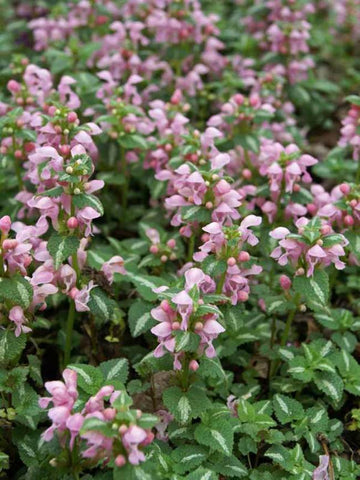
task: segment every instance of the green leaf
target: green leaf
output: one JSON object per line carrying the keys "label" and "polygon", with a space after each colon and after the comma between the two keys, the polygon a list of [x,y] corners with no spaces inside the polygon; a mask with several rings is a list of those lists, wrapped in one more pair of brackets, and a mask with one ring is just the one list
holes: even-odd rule
{"label": "green leaf", "polygon": [[204,207],[200,206],[186,206],[181,208],[181,216],[184,221],[196,221],[200,223],[207,223],[211,221],[211,214],[209,210]]}
{"label": "green leaf", "polygon": [[103,376],[101,368],[97,368],[93,366],[84,364],[71,364],[66,368],[69,368],[77,373],[77,382],[79,387],[89,394],[92,395],[98,392],[101,387],[103,383]]}
{"label": "green leaf", "polygon": [[150,310],[153,308],[153,305],[140,299],[136,300],[138,301],[133,302],[129,310],[128,315],[128,321],[131,333],[133,337],[137,337],[145,332],[150,330],[156,323],[156,322],[151,316]]}
{"label": "green leaf", "polygon": [[99,367],[104,377],[104,382],[109,382],[110,385],[114,381],[118,381],[124,384],[127,380],[129,371],[129,367],[128,360],[124,358],[117,359],[113,359],[100,363]]}
{"label": "green leaf", "polygon": [[217,474],[213,471],[206,468],[200,467],[199,468],[186,476],[186,480],[218,480],[218,478]]}
{"label": "green leaf", "polygon": [[233,455],[230,457],[225,457],[220,461],[216,461],[214,467],[215,471],[222,475],[226,477],[237,478],[241,478],[248,474],[246,467]]}
{"label": "green leaf", "polygon": [[206,460],[207,456],[207,451],[204,447],[196,445],[181,445],[172,452],[171,457],[176,462],[175,466],[176,473],[183,474],[192,470],[202,464]]}
{"label": "green leaf", "polygon": [[80,194],[72,196],[72,201],[74,205],[75,206],[80,209],[87,207],[91,207],[95,210],[101,215],[104,215],[104,209],[102,204],[100,200],[95,196],[91,194],[87,194],[81,193]]}
{"label": "green leaf", "polygon": [[59,268],[64,261],[66,259],[70,256],[77,253],[80,243],[79,239],[73,236],[63,236],[56,232],[51,235],[48,242],[47,248],[54,261],[54,266],[55,270],[59,269]]}
{"label": "green leaf", "polygon": [[9,468],[9,456],[5,453],[4,452],[0,452],[0,472]]}
{"label": "green leaf", "polygon": [[176,341],[175,351],[178,352],[184,351],[185,352],[196,352],[199,345],[200,339],[199,335],[195,334],[194,332],[184,331],[179,330],[174,332],[175,333]]}
{"label": "green leaf", "polygon": [[161,286],[165,283],[161,278],[153,276],[147,275],[143,275],[139,273],[127,272],[127,274],[120,277],[119,281],[123,281],[127,280],[133,283],[137,288],[138,293],[147,301],[152,301],[157,300],[158,294],[153,292],[153,288],[154,289]]}
{"label": "green leaf", "polygon": [[135,134],[127,134],[129,135],[120,136],[118,139],[119,144],[123,147],[127,149],[133,149],[138,148],[144,150],[148,149],[148,144],[145,138],[139,135]]}
{"label": "green leaf", "polygon": [[260,144],[259,140],[257,136],[253,134],[239,134],[234,137],[234,141],[236,145],[238,145],[242,146],[244,150],[248,150],[255,153],[258,153]]}
{"label": "green leaf", "polygon": [[109,422],[107,422],[96,417],[92,417],[85,419],[84,423],[81,429],[81,433],[83,433],[89,431],[94,431],[99,432],[106,436],[111,438],[111,437],[116,435],[116,432],[113,431]]}
{"label": "green leaf", "polygon": [[315,311],[319,310],[323,312],[329,300],[329,280],[328,276],[324,270],[315,270],[313,277],[297,276],[294,278],[293,285],[295,292],[301,295],[305,298],[306,304]]}
{"label": "green leaf", "polygon": [[29,364],[29,371],[30,377],[34,380],[37,385],[42,386],[43,382],[41,372],[41,362],[39,358],[37,356],[33,355],[27,355],[27,357]]}
{"label": "green leaf", "polygon": [[276,394],[273,399],[273,403],[275,411],[276,416],[281,423],[288,423],[294,420],[298,420],[303,418],[304,414],[304,410],[300,402],[284,395]]}
{"label": "green leaf", "polygon": [[344,385],[342,379],[336,374],[328,372],[323,371],[321,372],[316,372],[315,375],[314,381],[317,387],[329,397],[336,403],[340,402],[344,389]]}
{"label": "green leaf", "polygon": [[200,416],[211,404],[204,391],[198,387],[192,385],[186,393],[179,388],[174,386],[165,390],[163,394],[163,400],[165,405],[178,422],[185,425],[191,419]]}
{"label": "green leaf", "polygon": [[15,337],[14,332],[9,330],[0,330],[0,365],[4,366],[19,358],[26,344],[26,335],[23,334],[18,337]]}
{"label": "green leaf", "polygon": [[88,304],[88,306],[91,312],[95,317],[96,320],[100,318],[103,322],[110,321],[114,311],[114,306],[116,306],[116,302],[109,298],[107,294],[100,288],[96,287],[96,288],[92,289],[90,293],[90,298]]}
{"label": "green leaf", "polygon": [[61,196],[64,191],[63,187],[59,186],[52,188],[38,195],[49,197],[52,198],[56,198],[60,196]]}
{"label": "green leaf", "polygon": [[211,425],[200,424],[195,430],[195,437],[197,441],[201,444],[209,447],[213,450],[220,452],[226,456],[230,456],[232,454],[233,444],[233,437],[234,435],[232,427],[228,421],[223,419],[221,420],[216,420],[211,422]]}
{"label": "green leaf", "polygon": [[31,285],[28,280],[17,274],[11,278],[0,278],[0,298],[9,301],[13,305],[19,305],[24,309],[28,308],[33,298],[33,289]]}
{"label": "green leaf", "polygon": [[354,105],[360,106],[360,97],[356,95],[350,95],[345,98],[345,100]]}

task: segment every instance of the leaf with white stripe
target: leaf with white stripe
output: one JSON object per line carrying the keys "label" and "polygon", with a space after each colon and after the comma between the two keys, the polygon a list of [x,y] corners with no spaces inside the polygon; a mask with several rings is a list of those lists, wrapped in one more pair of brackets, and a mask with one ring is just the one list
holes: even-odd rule
{"label": "leaf with white stripe", "polygon": [[98,392],[98,390],[102,387],[103,381],[103,375],[100,368],[89,365],[83,364],[71,364],[66,368],[69,368],[77,373],[77,385],[87,393],[92,395]]}
{"label": "leaf with white stripe", "polygon": [[224,419],[220,419],[222,420],[212,421],[210,426],[201,424],[196,428],[195,433],[195,437],[197,441],[201,444],[209,447],[212,449],[220,452],[226,456],[230,456],[232,452],[233,444],[233,430],[230,424]]}
{"label": "leaf with white stripe", "polygon": [[316,372],[315,377],[315,383],[318,388],[328,396],[336,403],[340,402],[343,393],[344,385],[342,379],[336,374],[328,372]]}
{"label": "leaf with white stripe", "polygon": [[218,478],[217,474],[213,471],[206,468],[200,467],[198,469],[188,474],[186,477],[187,480],[218,480]]}
{"label": "leaf with white stripe", "polygon": [[80,243],[79,239],[74,236],[63,236],[56,232],[50,236],[47,244],[47,248],[54,261],[54,267],[56,271],[66,259],[72,255],[77,253]]}
{"label": "leaf with white stripe", "polygon": [[157,323],[151,316],[150,312],[153,307],[153,305],[140,299],[136,300],[138,301],[133,302],[129,310],[128,317],[128,321],[131,333],[133,337],[137,337],[142,334],[151,329]]}
{"label": "leaf with white stripe", "polygon": [[239,460],[233,455],[230,457],[226,457],[221,460],[216,458],[212,459],[216,472],[222,475],[227,478],[227,477],[236,478],[241,478],[247,475],[247,470],[243,463]]}
{"label": "leaf with white stripe", "polygon": [[129,367],[128,360],[124,358],[120,358],[118,359],[113,359],[100,363],[99,367],[104,377],[104,381],[110,384],[114,381],[118,381],[124,384],[127,380],[129,371]]}
{"label": "leaf with white stripe", "polygon": [[206,460],[207,456],[207,451],[204,447],[196,445],[181,445],[172,452],[171,456],[175,463],[174,468],[177,473],[183,474],[192,470],[202,464]]}
{"label": "leaf with white stripe", "polygon": [[24,309],[28,308],[32,301],[33,297],[33,289],[29,281],[20,275],[15,275],[11,278],[0,278],[0,299],[6,300],[13,305],[20,306]]}

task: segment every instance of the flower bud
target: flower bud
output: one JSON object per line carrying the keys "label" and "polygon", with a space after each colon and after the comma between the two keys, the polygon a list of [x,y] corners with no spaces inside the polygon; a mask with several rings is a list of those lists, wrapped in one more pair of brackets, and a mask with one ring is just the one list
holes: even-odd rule
{"label": "flower bud", "polygon": [[75,287],[74,287],[70,290],[69,294],[70,298],[74,299],[78,293],[79,291],[79,289]]}
{"label": "flower bud", "polygon": [[180,323],[176,321],[172,323],[172,330],[179,330],[180,328]]}
{"label": "flower bud", "polygon": [[23,157],[23,152],[20,150],[15,150],[14,155],[16,159],[22,159]]}
{"label": "flower bud", "polygon": [[246,262],[250,260],[250,256],[248,252],[244,251],[241,251],[238,256],[239,261],[242,262]]}
{"label": "flower bud", "polygon": [[339,187],[340,191],[345,195],[348,195],[350,193],[351,189],[350,185],[346,183],[342,183]]}
{"label": "flower bud", "polygon": [[312,215],[315,215],[317,211],[317,208],[315,204],[311,203],[309,203],[308,205],[307,203],[307,208],[308,212]]}
{"label": "flower bud", "polygon": [[190,370],[195,372],[196,371],[197,371],[199,367],[199,363],[195,360],[193,360],[195,359],[191,360],[189,364],[189,368]]}
{"label": "flower bud", "polygon": [[13,249],[18,245],[18,241],[15,239],[5,239],[2,244],[2,247],[4,251],[12,250]]}
{"label": "flower bud", "polygon": [[358,202],[357,201],[356,199],[352,199],[349,204],[350,204],[351,207],[354,208],[356,207]]}
{"label": "flower bud", "polygon": [[75,217],[70,217],[67,221],[67,227],[70,229],[75,229],[77,228],[79,224],[77,218]]}
{"label": "flower bud", "polygon": [[78,118],[77,114],[75,113],[77,112],[72,111],[67,114],[67,119],[69,123],[75,123]]}
{"label": "flower bud", "polygon": [[299,304],[299,311],[303,313],[306,312],[307,308],[305,304],[301,304],[300,306]]}
{"label": "flower bud", "polygon": [[347,226],[353,226],[354,224],[354,218],[350,215],[346,215],[344,218],[344,224]]}
{"label": "flower bud", "polygon": [[241,94],[235,94],[233,98],[235,102],[238,106],[242,105],[244,102],[244,96]]}
{"label": "flower bud", "polygon": [[332,229],[331,229],[330,225],[329,225],[326,224],[321,227],[320,231],[322,235],[326,235],[330,234]]}
{"label": "flower bud", "polygon": [[285,275],[281,275],[279,281],[281,287],[285,290],[289,290],[291,287],[292,283],[289,277]]}
{"label": "flower bud", "polygon": [[305,272],[304,268],[300,267],[302,268],[297,269],[295,273],[296,276],[301,276],[305,274]]}
{"label": "flower bud", "polygon": [[48,114],[51,116],[55,116],[56,112],[57,112],[57,108],[54,106],[50,106],[48,109]]}
{"label": "flower bud", "polygon": [[149,249],[150,253],[155,254],[157,254],[159,251],[159,249],[157,245],[151,245]]}
{"label": "flower bud", "polygon": [[8,234],[9,230],[10,232],[11,224],[11,220],[9,216],[7,215],[0,218],[0,231],[4,234]]}
{"label": "flower bud", "polygon": [[242,175],[244,179],[249,180],[250,180],[252,176],[252,172],[248,169],[244,169],[242,172]]}
{"label": "flower bud", "polygon": [[125,459],[124,455],[118,455],[115,459],[115,463],[117,467],[121,467],[125,465],[126,463],[126,457]]}
{"label": "flower bud", "polygon": [[203,329],[204,327],[202,322],[196,322],[195,325],[195,330],[198,331],[204,330]]}
{"label": "flower bud", "polygon": [[236,265],[236,259],[233,257],[231,257],[227,259],[227,265],[231,267],[235,265]]}
{"label": "flower bud", "polygon": [[244,302],[248,300],[249,296],[249,294],[243,290],[238,292],[238,300],[242,302]]}
{"label": "flower bud", "polygon": [[21,88],[21,85],[16,81],[12,79],[13,80],[9,80],[7,84],[7,89],[12,93],[16,93],[20,92]]}
{"label": "flower bud", "polygon": [[180,103],[182,96],[181,90],[180,89],[176,89],[170,100],[170,102],[174,105],[176,105]]}
{"label": "flower bud", "polygon": [[160,259],[162,263],[166,263],[168,259],[169,258],[165,255],[162,255],[160,258]]}
{"label": "flower bud", "polygon": [[128,429],[128,427],[124,424],[122,424],[119,428],[118,430],[121,435],[123,435]]}
{"label": "flower bud", "polygon": [[110,408],[106,408],[103,410],[103,414],[106,420],[113,420],[115,418],[116,414],[116,409],[112,408],[108,407]]}
{"label": "flower bud", "polygon": [[171,239],[167,241],[167,246],[172,249],[176,246],[176,241],[175,239]]}

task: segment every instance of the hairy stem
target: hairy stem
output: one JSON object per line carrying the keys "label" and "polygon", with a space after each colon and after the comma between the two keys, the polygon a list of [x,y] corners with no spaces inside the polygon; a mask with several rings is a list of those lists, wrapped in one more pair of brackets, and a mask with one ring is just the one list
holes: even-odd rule
{"label": "hairy stem", "polygon": [[64,366],[67,366],[70,360],[70,358],[72,347],[72,336],[75,317],[75,302],[71,298],[70,303],[66,327],[66,337],[64,355]]}

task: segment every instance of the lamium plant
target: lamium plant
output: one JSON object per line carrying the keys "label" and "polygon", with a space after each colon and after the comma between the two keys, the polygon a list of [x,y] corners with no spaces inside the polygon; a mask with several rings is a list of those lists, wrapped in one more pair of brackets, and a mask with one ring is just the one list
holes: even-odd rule
{"label": "lamium plant", "polygon": [[360,113],[358,44],[360,1],[325,1],[241,0],[214,2],[206,0],[72,0],[0,2],[4,9],[0,25],[0,479],[39,480],[354,480],[360,477]]}

